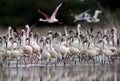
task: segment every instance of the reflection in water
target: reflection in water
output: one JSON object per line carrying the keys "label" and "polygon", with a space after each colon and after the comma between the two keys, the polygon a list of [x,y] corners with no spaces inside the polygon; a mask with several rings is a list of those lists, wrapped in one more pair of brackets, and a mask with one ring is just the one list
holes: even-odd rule
{"label": "reflection in water", "polygon": [[119,66],[113,66],[107,65],[109,66],[105,65],[104,66],[100,65],[94,65],[96,66],[90,65],[83,65],[79,66],[71,66],[59,67],[61,66],[57,67],[53,66],[43,67],[32,67],[16,68],[4,68],[0,69],[0,81],[120,81],[120,71]]}

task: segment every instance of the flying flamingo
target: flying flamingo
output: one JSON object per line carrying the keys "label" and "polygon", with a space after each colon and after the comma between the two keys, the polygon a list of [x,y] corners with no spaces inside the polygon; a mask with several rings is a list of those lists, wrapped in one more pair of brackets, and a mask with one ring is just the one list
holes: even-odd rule
{"label": "flying flamingo", "polygon": [[56,19],[56,15],[60,7],[62,6],[63,2],[59,4],[54,11],[51,16],[51,17],[46,14],[39,9],[38,8],[38,12],[45,16],[46,19],[39,18],[39,21],[51,23],[55,23],[56,22],[60,24],[63,24],[57,20],[59,19]]}
{"label": "flying flamingo", "polygon": [[91,9],[89,9],[79,14],[76,14],[71,11],[70,9],[70,12],[72,12],[71,15],[72,16],[74,17],[74,23],[76,23],[78,21],[85,21],[90,22],[89,18],[90,20],[90,14],[87,12],[90,12]]}

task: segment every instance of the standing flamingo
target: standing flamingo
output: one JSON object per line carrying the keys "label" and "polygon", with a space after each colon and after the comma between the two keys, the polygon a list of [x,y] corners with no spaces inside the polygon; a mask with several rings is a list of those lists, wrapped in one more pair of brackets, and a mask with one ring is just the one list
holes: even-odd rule
{"label": "standing flamingo", "polygon": [[35,60],[36,64],[38,61],[37,56],[41,56],[40,53],[40,47],[34,39],[33,37],[33,33],[31,31],[30,33],[30,44],[33,50],[33,53],[35,53],[35,58],[36,56]]}
{"label": "standing flamingo", "polygon": [[[31,46],[26,44],[26,37],[25,32],[26,31],[22,30],[21,43],[21,44],[23,51],[24,54],[28,54],[26,55],[29,56],[33,54],[33,50]],[[25,59],[24,58],[24,60],[25,60]],[[31,59],[30,58],[30,60],[31,60]]]}
{"label": "standing flamingo", "polygon": [[59,19],[56,19],[56,15],[60,7],[62,6],[63,2],[59,4],[54,11],[51,16],[52,17],[50,17],[39,9],[38,8],[38,12],[45,16],[46,19],[39,18],[39,21],[51,23],[55,23],[56,22],[60,24],[63,24],[57,20]]}

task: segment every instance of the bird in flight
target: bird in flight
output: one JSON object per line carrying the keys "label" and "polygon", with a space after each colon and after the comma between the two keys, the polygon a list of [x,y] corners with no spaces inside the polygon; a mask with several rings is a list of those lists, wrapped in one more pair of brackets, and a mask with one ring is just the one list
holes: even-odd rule
{"label": "bird in flight", "polygon": [[42,14],[44,16],[45,16],[46,19],[39,18],[39,21],[51,23],[56,23],[57,21],[58,24],[62,24],[62,22],[59,22],[59,21],[56,17],[58,11],[61,6],[62,6],[63,2],[59,4],[54,11],[51,16],[49,16],[40,10],[40,9],[39,7],[38,12]]}
{"label": "bird in flight", "polygon": [[74,17],[74,23],[76,23],[78,21],[85,21],[89,23],[99,22],[100,20],[98,17],[99,14],[103,12],[99,10],[95,10],[95,12],[93,16],[91,16],[88,12],[91,10],[89,9],[85,11],[77,15],[77,14],[70,13],[72,14],[70,15]]}
{"label": "bird in flight", "polygon": [[85,21],[89,19],[90,19],[90,14],[87,13],[92,9],[89,9],[79,14],[71,13],[71,16],[75,17],[74,18],[74,23],[76,23],[78,21]]}

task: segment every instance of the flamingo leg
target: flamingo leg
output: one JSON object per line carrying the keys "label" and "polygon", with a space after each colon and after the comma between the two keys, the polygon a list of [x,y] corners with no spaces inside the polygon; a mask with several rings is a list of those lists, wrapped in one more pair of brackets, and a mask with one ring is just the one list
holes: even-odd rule
{"label": "flamingo leg", "polygon": [[38,64],[39,59],[38,58],[36,54],[35,56],[35,64]]}

